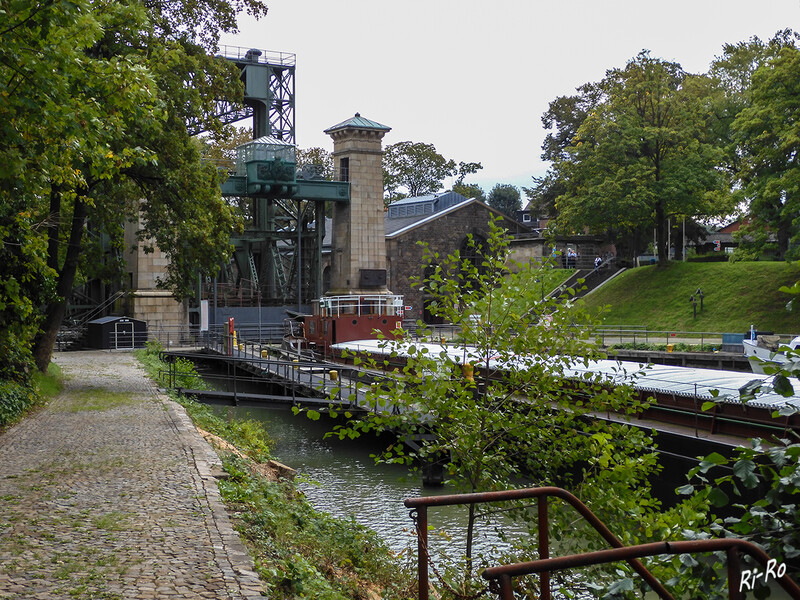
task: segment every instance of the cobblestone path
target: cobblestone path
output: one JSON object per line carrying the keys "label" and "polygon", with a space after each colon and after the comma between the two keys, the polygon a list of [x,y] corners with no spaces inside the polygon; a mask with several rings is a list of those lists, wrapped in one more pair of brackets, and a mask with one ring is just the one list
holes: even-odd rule
{"label": "cobblestone path", "polygon": [[220,463],[215,453],[196,431],[181,407],[160,396],[131,354],[97,351],[56,354],[55,359],[67,378],[64,391],[45,408],[0,436],[0,599],[176,599],[191,598],[235,599],[260,597],[261,586],[239,537],[233,530],[221,501],[212,470]]}

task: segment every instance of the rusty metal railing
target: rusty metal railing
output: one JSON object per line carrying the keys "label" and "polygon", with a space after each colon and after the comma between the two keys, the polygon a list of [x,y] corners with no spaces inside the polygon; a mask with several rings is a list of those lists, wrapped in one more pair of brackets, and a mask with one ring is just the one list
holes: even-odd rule
{"label": "rusty metal railing", "polygon": [[494,567],[484,570],[482,575],[485,580],[499,583],[499,595],[502,600],[513,600],[513,578],[527,574],[542,573],[593,565],[604,564],[624,560],[629,562],[647,556],[689,554],[725,551],[727,558],[728,594],[730,600],[741,600],[745,597],[742,591],[742,571],[739,556],[740,552],[747,553],[759,562],[765,569],[765,573],[769,573],[771,563],[773,578],[793,600],[800,600],[800,587],[785,572],[774,568],[775,562],[760,548],[751,542],[735,538],[713,539],[669,542],[658,542],[592,552],[555,558],[544,558],[539,560]]}
{"label": "rusty metal railing", "polygon": [[[408,498],[404,502],[405,506],[412,509],[412,517],[415,516],[418,546],[418,580],[419,600],[429,600],[428,562],[430,557],[428,551],[428,507],[452,505],[465,505],[537,498],[538,524],[538,550],[541,561],[561,559],[549,559],[549,538],[548,497],[556,497],[562,499],[575,509],[614,549],[626,549],[623,544],[587,506],[571,493],[561,488],[553,487],[538,487],[492,492]],[[674,600],[673,597],[636,557],[622,557],[617,560],[626,560],[639,576],[643,578],[662,600]],[[555,569],[544,568],[536,571],[540,576],[540,600],[551,600],[550,571]],[[498,569],[506,568],[513,570],[518,565],[509,565]],[[511,591],[509,575],[508,580],[509,589]]]}

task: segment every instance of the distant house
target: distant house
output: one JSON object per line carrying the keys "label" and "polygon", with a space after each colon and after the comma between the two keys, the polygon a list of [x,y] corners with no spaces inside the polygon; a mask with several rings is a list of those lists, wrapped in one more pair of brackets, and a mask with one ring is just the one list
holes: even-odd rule
{"label": "distant house", "polygon": [[737,235],[742,227],[749,224],[750,218],[746,217],[744,218],[735,220],[715,231],[709,231],[706,236],[705,240],[701,243],[696,245],[697,254],[703,254],[715,252],[731,253],[739,246],[739,241]]}

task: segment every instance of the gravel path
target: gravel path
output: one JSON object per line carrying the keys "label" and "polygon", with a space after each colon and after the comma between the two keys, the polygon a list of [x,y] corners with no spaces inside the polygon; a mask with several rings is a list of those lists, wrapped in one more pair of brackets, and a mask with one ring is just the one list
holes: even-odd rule
{"label": "gravel path", "polygon": [[261,586],[253,566],[223,507],[212,471],[220,465],[217,455],[195,430],[182,407],[161,396],[131,354],[106,351],[59,353],[54,357],[67,379],[64,391],[46,407],[0,436],[0,599],[162,599],[203,598],[226,599],[261,598]]}

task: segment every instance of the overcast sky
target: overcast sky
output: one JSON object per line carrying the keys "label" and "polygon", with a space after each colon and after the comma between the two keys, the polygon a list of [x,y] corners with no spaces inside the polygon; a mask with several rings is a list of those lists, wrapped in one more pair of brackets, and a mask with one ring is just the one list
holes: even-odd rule
{"label": "overcast sky", "polygon": [[323,130],[358,113],[393,129],[384,137],[384,145],[407,140],[434,144],[439,153],[458,162],[482,162],[483,169],[466,180],[489,191],[497,182],[529,187],[532,176],[543,174],[548,166],[539,159],[544,134],[541,116],[555,97],[572,94],[578,85],[602,79],[607,69],[622,66],[644,48],[654,57],[679,62],[687,72],[703,73],[725,43],[744,41],[755,35],[766,40],[783,27],[800,30],[800,0],[673,0],[667,3],[642,0],[496,0],[492,2],[471,0],[268,0],[269,14],[259,22],[241,17],[239,35],[224,37],[222,44],[296,53],[296,143],[303,148],[318,146],[332,151],[332,142]]}

